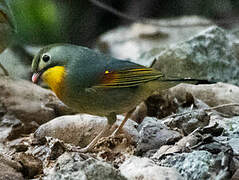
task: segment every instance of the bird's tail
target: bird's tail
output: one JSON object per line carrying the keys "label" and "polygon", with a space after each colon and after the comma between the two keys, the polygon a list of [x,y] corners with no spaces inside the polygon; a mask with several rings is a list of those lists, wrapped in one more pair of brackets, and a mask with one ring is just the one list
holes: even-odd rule
{"label": "bird's tail", "polygon": [[212,82],[204,79],[198,79],[182,78],[169,78],[163,77],[165,78],[159,78],[158,81],[153,81],[155,82],[154,87],[155,85],[155,89],[162,90],[168,89],[177,85],[181,83],[187,83],[196,85],[199,84],[211,84],[216,82]]}
{"label": "bird's tail", "polygon": [[165,79],[159,79],[159,81],[164,82],[170,82],[174,83],[172,82],[179,83],[183,83],[198,84],[212,84],[217,82],[207,80],[205,79],[200,79],[184,78],[179,78],[181,79],[173,78],[167,78]]}

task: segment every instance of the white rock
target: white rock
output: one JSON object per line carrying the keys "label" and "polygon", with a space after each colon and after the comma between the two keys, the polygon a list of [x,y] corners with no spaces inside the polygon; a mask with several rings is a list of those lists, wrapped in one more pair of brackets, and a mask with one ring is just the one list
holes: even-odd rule
{"label": "white rock", "polygon": [[[212,107],[223,104],[234,103],[239,103],[239,98],[238,100],[239,94],[239,87],[237,86],[225,83],[215,83],[217,84],[201,85],[181,84],[178,85],[174,87],[169,90],[169,94],[176,97],[177,99],[181,101],[182,100],[186,97],[186,93],[191,93],[194,97],[199,99],[206,103],[208,105]],[[239,115],[239,107],[237,106],[231,106],[223,108],[217,109],[217,111],[227,114],[232,115]]]}
{"label": "white rock", "polygon": [[[95,136],[99,134],[99,132],[103,129],[107,122],[107,119],[104,117],[95,116],[86,114],[78,114],[76,115],[70,115],[58,117],[42,125],[36,130],[35,135],[36,138],[41,138],[45,136],[48,136],[60,139],[67,143],[69,143],[83,147],[87,145],[92,141]],[[128,120],[123,128],[125,134],[129,136],[134,138],[135,141],[138,135],[135,125],[136,126],[137,124],[131,120]],[[109,128],[109,132],[104,136],[110,135],[111,132],[112,134],[113,128],[111,131]],[[123,119],[123,116],[118,116],[119,120],[119,121]],[[120,122],[115,123],[119,125]]]}
{"label": "white rock", "polygon": [[141,158],[134,156],[133,156],[127,160],[121,165],[119,169],[122,175],[124,175],[127,179],[134,180],[161,180],[165,179],[170,180],[179,180],[183,179],[180,175],[176,170],[177,169],[171,168],[158,166],[153,163],[153,161],[147,158]]}

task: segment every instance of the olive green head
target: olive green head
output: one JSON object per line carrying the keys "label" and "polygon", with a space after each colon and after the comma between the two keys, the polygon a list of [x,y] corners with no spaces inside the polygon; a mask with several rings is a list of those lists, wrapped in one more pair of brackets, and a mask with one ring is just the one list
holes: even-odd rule
{"label": "olive green head", "polygon": [[53,45],[46,46],[39,51],[35,56],[32,62],[32,72],[34,73],[32,79],[33,82],[35,83],[44,72],[50,68],[54,67],[55,66],[66,66],[68,62],[71,58],[71,53],[69,49],[72,48],[72,45],[68,44],[51,44]]}

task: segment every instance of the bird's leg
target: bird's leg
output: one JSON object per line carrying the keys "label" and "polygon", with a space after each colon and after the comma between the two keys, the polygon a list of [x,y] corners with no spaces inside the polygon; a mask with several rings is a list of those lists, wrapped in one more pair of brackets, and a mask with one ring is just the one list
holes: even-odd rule
{"label": "bird's leg", "polygon": [[131,116],[135,109],[130,110],[132,111],[127,112],[126,116],[125,117],[121,123],[117,128],[111,135],[113,138],[113,136],[117,135],[117,134],[123,127],[126,122]]}
{"label": "bird's leg", "polygon": [[77,150],[79,152],[83,152],[81,153],[86,152],[87,152],[91,150],[92,150],[92,149],[97,142],[105,133],[106,132],[111,128],[111,125],[109,124],[107,124],[101,132],[89,143],[91,144],[89,144],[84,148]]}
{"label": "bird's leg", "polygon": [[107,115],[107,120],[108,120],[107,124],[104,128],[90,143],[91,144],[89,144],[84,148],[76,150],[79,152],[86,152],[90,151],[101,137],[103,137],[104,134],[108,131],[109,131],[112,126],[116,120],[116,115],[115,113],[111,113],[108,117]]}

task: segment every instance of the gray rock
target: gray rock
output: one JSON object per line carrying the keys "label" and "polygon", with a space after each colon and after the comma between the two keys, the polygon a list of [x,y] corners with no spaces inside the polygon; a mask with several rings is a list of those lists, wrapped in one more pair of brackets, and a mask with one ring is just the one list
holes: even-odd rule
{"label": "gray rock", "polygon": [[9,77],[1,77],[0,80],[0,127],[1,131],[0,140],[4,140],[6,138],[13,139],[19,137],[22,133],[24,134],[32,132],[40,125],[58,116],[66,114],[72,114],[72,111],[68,108],[62,103],[56,97],[51,91],[44,89],[27,81],[19,79],[13,79]]}
{"label": "gray rock", "polygon": [[137,148],[138,153],[143,153],[149,150],[156,149],[160,148],[161,146],[166,144],[170,144],[180,139],[181,137],[180,133],[179,133],[176,131],[171,130],[159,121],[158,119],[154,118],[146,117],[141,124],[138,129],[139,131],[139,140],[137,143],[136,150]]}
{"label": "gray rock", "polygon": [[231,138],[228,142],[231,147],[232,147],[233,151],[233,152],[235,155],[239,155],[239,138]]}
{"label": "gray rock", "polygon": [[176,168],[179,173],[185,178],[183,179],[192,180],[199,180],[203,179],[207,180],[212,179],[220,179],[220,177],[224,177],[224,179],[229,179],[228,168],[228,167],[223,166],[223,154],[214,155],[206,151],[194,151],[190,153],[185,153],[177,154],[173,156],[168,156],[163,160],[161,160],[160,164],[162,165]]}
{"label": "gray rock", "polygon": [[[79,146],[83,147],[87,145],[92,141],[95,136],[99,134],[99,133],[107,123],[107,119],[104,117],[95,116],[86,114],[77,114],[79,115],[66,116],[62,116],[54,119],[42,125],[38,128],[34,134],[34,136],[38,139],[40,139],[46,136],[57,138],[64,141],[64,142],[73,144]],[[137,125],[136,123],[131,120],[128,120],[123,128],[124,132],[128,137],[133,138],[134,141],[137,141],[138,135],[138,133],[135,126]],[[109,135],[114,131],[109,129],[109,131],[105,136]],[[122,120],[124,116],[118,116],[118,118]],[[118,120],[116,124],[117,124],[121,123]]]}
{"label": "gray rock", "polygon": [[168,126],[173,129],[173,128],[177,128],[181,130],[184,134],[189,134],[199,127],[201,127],[201,128],[206,126],[209,124],[210,116],[203,110],[194,110],[190,112],[185,114],[174,115],[176,116],[174,117],[169,117],[164,119],[163,122]]}
{"label": "gray rock", "polygon": [[[26,59],[28,60],[25,59],[30,57],[26,57],[20,56],[16,54],[10,49],[9,48],[4,51],[4,52],[0,54],[0,61],[1,63],[8,72],[11,77],[20,78],[29,80],[30,78],[31,70],[30,59]],[[0,69],[0,74],[3,74],[3,72],[1,68]],[[28,63],[25,62],[28,61]]]}
{"label": "gray rock", "polygon": [[160,149],[158,149],[156,153],[155,153],[151,156],[153,160],[154,159],[158,160],[163,156],[168,155],[174,153],[184,152],[189,148],[190,148],[198,143],[201,139],[197,135],[191,134],[187,136],[186,136],[181,139],[174,145],[165,145],[160,147]]}
{"label": "gray rock", "polygon": [[75,153],[65,153],[59,157],[54,167],[44,179],[47,180],[56,179],[61,180],[59,179],[84,180],[126,180],[126,178],[121,175],[114,167],[109,164],[105,162],[99,161],[90,157],[84,155],[83,157],[82,155]]}
{"label": "gray rock", "polygon": [[159,70],[165,74],[169,77],[188,77],[201,79],[214,80],[239,84],[238,78],[239,74],[239,62],[232,47],[232,43],[228,37],[229,35],[222,29],[218,27],[214,26],[209,28],[206,30],[184,42],[173,45],[158,53],[157,59],[154,64],[153,67]]}
{"label": "gray rock", "polygon": [[[97,46],[101,51],[106,52],[110,54],[115,57],[125,59],[129,58],[136,62],[147,66],[151,65],[151,64],[154,59],[151,55],[150,59],[144,52],[148,51],[154,48],[157,48],[156,52],[158,52],[158,48],[167,46],[168,45],[185,40],[194,35],[207,28],[204,26],[180,27],[171,28],[159,26],[147,24],[141,24],[135,23],[129,26],[120,27],[110,31],[104,34],[99,38],[99,42]],[[184,25],[189,23],[195,24],[206,23],[210,22],[210,21],[201,17],[193,16],[187,16],[173,19],[172,18],[168,19],[158,20],[152,21],[157,24],[171,25],[179,24]],[[154,53],[153,49],[150,54],[153,55]],[[142,57],[139,56],[143,53]]]}
{"label": "gray rock", "polygon": [[216,122],[220,125],[219,126],[223,128],[224,130],[222,136],[216,138],[217,141],[223,143],[228,143],[231,147],[233,151],[233,153],[236,157],[239,153],[239,120],[239,116],[235,116],[231,118],[225,118],[218,116],[212,116],[211,119],[211,121]]}
{"label": "gray rock", "polygon": [[[213,107],[216,106],[223,104],[234,103],[239,103],[238,97],[239,95],[239,87],[234,85],[223,83],[215,83],[217,84],[203,85],[199,85],[181,84],[169,89],[168,96],[176,97],[179,101],[185,101],[187,93],[191,93],[194,97],[201,100],[209,106]],[[235,115],[239,115],[239,107],[237,106],[228,106],[230,107],[226,107],[217,109],[217,111],[233,116]]]}
{"label": "gray rock", "polygon": [[157,165],[153,163],[153,161],[147,158],[142,158],[134,156],[133,156],[128,159],[121,165],[119,169],[123,176],[124,175],[127,179],[132,180],[160,180],[164,179],[171,180],[178,180],[183,179],[180,175],[174,168],[170,168],[166,167],[158,166]]}
{"label": "gray rock", "polygon": [[221,116],[216,115],[211,117],[211,121],[214,122],[218,123],[220,127],[222,127],[224,130],[222,135],[227,137],[228,139],[235,138],[239,138],[239,116],[235,116],[230,118],[221,117]]}

